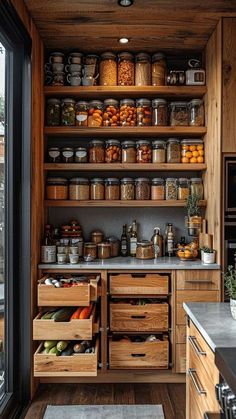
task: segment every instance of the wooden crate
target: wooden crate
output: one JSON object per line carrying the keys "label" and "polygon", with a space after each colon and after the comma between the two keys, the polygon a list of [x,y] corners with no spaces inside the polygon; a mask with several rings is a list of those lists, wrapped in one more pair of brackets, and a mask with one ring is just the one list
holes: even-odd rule
{"label": "wooden crate", "polygon": [[113,295],[164,295],[168,294],[168,279],[169,279],[167,275],[151,274],[142,274],[138,273],[130,274],[122,274],[114,274],[110,275],[110,293]]}

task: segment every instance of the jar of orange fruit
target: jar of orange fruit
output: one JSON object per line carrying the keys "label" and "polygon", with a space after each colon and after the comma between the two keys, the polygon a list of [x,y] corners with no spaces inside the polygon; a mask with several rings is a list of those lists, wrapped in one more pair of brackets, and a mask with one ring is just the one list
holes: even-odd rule
{"label": "jar of orange fruit", "polygon": [[181,142],[181,163],[188,163],[197,164],[204,163],[204,145],[203,140],[199,139],[183,139]]}
{"label": "jar of orange fruit", "polygon": [[97,127],[102,126],[103,118],[102,119],[103,109],[103,104],[101,101],[97,100],[94,100],[89,102],[88,121],[88,126],[91,127]]}

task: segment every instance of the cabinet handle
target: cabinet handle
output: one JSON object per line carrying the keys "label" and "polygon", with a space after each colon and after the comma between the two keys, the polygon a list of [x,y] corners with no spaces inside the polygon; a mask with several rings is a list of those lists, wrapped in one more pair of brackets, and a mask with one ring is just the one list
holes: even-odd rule
{"label": "cabinet handle", "polygon": [[192,368],[189,368],[188,372],[190,377],[191,378],[194,385],[198,393],[198,394],[202,395],[205,394],[206,396],[207,392],[203,389],[201,388],[199,384],[199,380],[197,376],[196,370]]}
{"label": "cabinet handle", "polygon": [[213,284],[214,282],[210,280],[186,280],[187,283],[198,283],[209,284]]}
{"label": "cabinet handle", "polygon": [[205,351],[202,351],[197,342],[197,340],[195,336],[189,336],[188,338],[193,348],[197,354],[198,355],[202,355],[206,356],[207,355]]}
{"label": "cabinet handle", "polygon": [[147,317],[144,315],[131,315],[131,318],[136,319],[144,319]]}
{"label": "cabinet handle", "polygon": [[134,357],[144,357],[147,355],[145,354],[141,354],[143,353],[139,354],[133,354],[132,352],[131,356]]}

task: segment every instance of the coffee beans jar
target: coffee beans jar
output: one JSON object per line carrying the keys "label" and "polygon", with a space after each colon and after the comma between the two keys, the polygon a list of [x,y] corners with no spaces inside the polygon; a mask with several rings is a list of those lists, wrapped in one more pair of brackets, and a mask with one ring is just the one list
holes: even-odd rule
{"label": "coffee beans jar", "polygon": [[103,104],[103,126],[111,126],[115,127],[119,125],[120,123],[119,104],[119,103],[117,100],[113,99],[106,99]]}
{"label": "coffee beans jar", "polygon": [[146,53],[142,52],[142,53],[137,54],[135,58],[135,85],[138,86],[144,86],[151,85],[151,57]]}
{"label": "coffee beans jar", "polygon": [[64,163],[73,163],[74,159],[74,149],[71,147],[64,147],[63,149],[62,147],[61,156],[61,161]]}
{"label": "coffee beans jar", "polygon": [[137,126],[150,126],[152,122],[151,113],[151,102],[149,99],[141,98],[143,99],[139,99],[136,101],[137,115]]}
{"label": "coffee beans jar", "polygon": [[192,126],[204,126],[204,105],[203,100],[199,99],[194,99],[189,102],[189,112],[190,116],[189,125]]}
{"label": "coffee beans jar", "polygon": [[155,53],[152,57],[152,85],[155,86],[163,86],[165,85],[166,77],[166,69],[167,71],[166,60],[165,55],[162,53]]}
{"label": "coffee beans jar", "polygon": [[168,118],[167,103],[165,99],[154,99],[152,102],[152,125],[155,126],[167,126],[168,124]]}
{"label": "coffee beans jar", "polygon": [[61,121],[61,103],[60,99],[55,98],[51,98],[47,100],[46,117],[46,122],[47,126],[59,126]]}
{"label": "coffee beans jar", "polygon": [[152,151],[150,141],[146,140],[140,140],[136,142],[136,159],[137,163],[151,163],[152,159]]}
{"label": "coffee beans jar", "polygon": [[152,179],[151,190],[151,199],[154,200],[164,200],[165,198],[165,183],[164,179],[160,178],[154,178]]}
{"label": "coffee beans jar", "polygon": [[100,178],[92,178],[90,182],[90,199],[93,200],[104,200],[105,193],[104,180]]}
{"label": "coffee beans jar", "polygon": [[69,199],[72,200],[89,200],[90,198],[90,193],[89,180],[85,178],[84,178],[76,177],[78,178],[73,178],[70,180],[69,191]]}
{"label": "coffee beans jar", "polygon": [[135,179],[135,199],[138,200],[149,200],[150,198],[150,181],[148,178],[144,178],[140,177]]}
{"label": "coffee beans jar", "polygon": [[105,199],[108,200],[119,200],[120,196],[120,190],[119,183],[119,179],[110,177],[105,179]]}
{"label": "coffee beans jar", "polygon": [[91,242],[86,242],[88,243],[84,243],[84,255],[85,259],[87,257],[91,257],[93,260],[97,258],[97,246],[96,244]]}
{"label": "coffee beans jar", "polygon": [[162,140],[156,140],[152,142],[152,162],[155,163],[165,163],[166,161],[166,142]]}
{"label": "coffee beans jar", "polygon": [[91,140],[89,144],[89,163],[104,163],[105,159],[105,152],[104,145],[103,141],[99,140]]}
{"label": "coffee beans jar", "polygon": [[166,181],[166,200],[177,200],[178,198],[178,179],[174,178],[167,178]]}
{"label": "coffee beans jar", "polygon": [[181,159],[180,146],[180,140],[179,140],[176,138],[169,138],[167,142],[167,163],[180,163]]}
{"label": "coffee beans jar", "polygon": [[117,68],[116,55],[111,52],[104,52],[100,57],[99,73],[100,77],[100,85],[103,86],[113,86],[117,85]]}
{"label": "coffee beans jar", "polygon": [[122,163],[136,163],[136,147],[135,142],[131,140],[127,140],[127,141],[122,142],[121,147],[122,145]]}
{"label": "coffee beans jar", "polygon": [[52,200],[64,200],[68,199],[68,182],[66,178],[56,177],[54,178],[48,178],[46,184],[46,193],[47,199]]}
{"label": "coffee beans jar", "polygon": [[189,179],[185,178],[179,178],[178,185],[178,199],[181,200],[186,200],[190,194],[190,184]]}
{"label": "coffee beans jar", "polygon": [[118,85],[123,86],[133,86],[134,84],[134,57],[131,53],[127,52],[121,52],[118,56]]}
{"label": "coffee beans jar", "polygon": [[64,100],[63,98],[61,105],[62,105],[61,114],[61,124],[64,126],[75,126],[75,100],[74,100],[70,98],[65,98]]}
{"label": "coffee beans jar", "polygon": [[149,259],[154,259],[154,246],[152,242],[147,240],[143,240],[143,241],[137,243],[136,256],[137,259],[144,259],[142,260]]}
{"label": "coffee beans jar", "polygon": [[136,126],[137,116],[136,110],[135,101],[131,99],[124,99],[120,101],[120,125],[123,126]]}
{"label": "coffee beans jar", "polygon": [[103,104],[101,101],[97,100],[94,100],[89,102],[88,119],[88,126],[91,127],[97,127],[102,126],[103,121],[102,117],[103,111]]}
{"label": "coffee beans jar", "polygon": [[135,196],[135,188],[134,179],[130,178],[125,178],[121,179],[121,200],[134,200]]}
{"label": "coffee beans jar", "polygon": [[114,139],[113,139],[106,141],[105,158],[105,162],[108,163],[114,163],[121,162],[121,145],[119,141]]}
{"label": "coffee beans jar", "polygon": [[88,102],[84,101],[78,101],[76,104],[75,108],[76,110],[76,126],[87,126],[88,124],[88,109],[89,107]]}
{"label": "coffee beans jar", "polygon": [[87,153],[87,149],[83,147],[77,147],[75,150],[75,155],[74,159],[76,163],[86,163],[87,161],[88,156]]}
{"label": "coffee beans jar", "polygon": [[105,242],[103,243],[99,243],[97,246],[98,254],[98,258],[101,259],[107,259],[111,257],[111,244],[109,243]]}
{"label": "coffee beans jar", "polygon": [[55,163],[60,163],[61,159],[61,152],[59,147],[50,147],[48,150],[48,162]]}
{"label": "coffee beans jar", "polygon": [[188,126],[189,124],[189,106],[187,102],[171,102],[170,105],[170,125],[173,126]]}

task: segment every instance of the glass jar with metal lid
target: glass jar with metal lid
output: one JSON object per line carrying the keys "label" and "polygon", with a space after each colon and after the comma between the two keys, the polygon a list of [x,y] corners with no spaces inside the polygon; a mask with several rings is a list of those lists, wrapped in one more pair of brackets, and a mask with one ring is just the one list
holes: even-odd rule
{"label": "glass jar with metal lid", "polygon": [[105,179],[105,199],[108,200],[119,200],[120,196],[120,188],[119,183],[120,185],[119,179],[110,177]]}
{"label": "glass jar with metal lid", "polygon": [[111,126],[116,127],[114,126],[119,126],[120,122],[120,114],[119,103],[117,100],[113,99],[106,99],[103,103],[103,126]]}
{"label": "glass jar with metal lid", "polygon": [[60,163],[61,159],[61,152],[59,147],[50,147],[48,150],[48,162],[55,163]]}
{"label": "glass jar with metal lid", "polygon": [[119,239],[113,236],[107,238],[107,242],[110,243],[111,247],[111,257],[117,257],[119,256],[120,248],[120,243]]}
{"label": "glass jar with metal lid", "polygon": [[151,199],[154,200],[164,200],[165,198],[165,182],[163,178],[154,178],[152,179],[151,190]]}
{"label": "glass jar with metal lid", "polygon": [[149,178],[141,177],[135,179],[135,199],[138,200],[149,200],[150,198],[150,182]]}
{"label": "glass jar with metal lid", "polygon": [[120,125],[123,126],[136,126],[137,119],[137,115],[135,101],[132,99],[124,99],[120,101]]}
{"label": "glass jar with metal lid", "polygon": [[88,119],[88,126],[91,127],[97,127],[102,126],[103,120],[102,116],[103,114],[103,102],[99,100],[93,100],[89,102]]}
{"label": "glass jar with metal lid", "polygon": [[122,163],[136,163],[136,145],[134,141],[130,140],[126,140],[121,143],[122,149]]}
{"label": "glass jar with metal lid", "polygon": [[104,243],[99,243],[97,246],[98,254],[98,258],[101,259],[107,259],[111,257],[111,244],[107,242],[102,242]]}
{"label": "glass jar with metal lid", "polygon": [[100,85],[103,86],[113,86],[117,85],[117,65],[116,56],[114,53],[110,52],[104,52],[100,57],[99,73],[100,77]]}
{"label": "glass jar with metal lid", "polygon": [[133,86],[134,84],[134,57],[131,53],[127,52],[121,52],[118,56],[118,85],[125,86]]}
{"label": "glass jar with metal lid", "polygon": [[92,259],[93,260],[97,258],[97,244],[91,242],[88,242],[84,243],[84,252],[83,252],[85,260],[88,257]]}
{"label": "glass jar with metal lid", "polygon": [[61,121],[61,103],[60,99],[55,98],[51,98],[47,100],[46,115],[46,122],[47,126],[59,126]]}
{"label": "glass jar with metal lid", "polygon": [[143,139],[136,142],[136,159],[137,163],[151,163],[152,159],[152,151],[150,141],[148,140]]}
{"label": "glass jar with metal lid", "polygon": [[178,183],[178,199],[181,200],[186,200],[190,194],[190,183],[189,179],[185,178],[179,178]]}
{"label": "glass jar with metal lid", "polygon": [[154,53],[152,57],[152,85],[155,86],[164,86],[166,83],[166,74],[167,68],[165,55],[162,53]]}
{"label": "glass jar with metal lid", "polygon": [[61,124],[64,126],[75,126],[75,100],[71,98],[64,98],[66,99],[62,99],[61,104],[62,107],[61,112]]}
{"label": "glass jar with metal lid", "polygon": [[152,122],[151,113],[151,102],[149,99],[141,98],[142,99],[137,99],[136,103],[137,113],[137,126],[150,126]]}
{"label": "glass jar with metal lid", "polygon": [[203,100],[199,99],[194,99],[189,102],[189,125],[192,126],[204,126],[205,121],[204,112],[204,104]]}
{"label": "glass jar with metal lid", "polygon": [[155,126],[167,126],[168,124],[168,117],[167,102],[165,99],[159,98],[161,99],[156,99],[152,100],[152,125]]}
{"label": "glass jar with metal lid", "polygon": [[73,163],[74,159],[74,149],[71,147],[63,147],[61,153],[61,159],[63,163]]}
{"label": "glass jar with metal lid", "polygon": [[89,179],[77,177],[75,178],[70,179],[69,192],[69,199],[72,200],[89,200],[90,198],[90,194]]}
{"label": "glass jar with metal lid", "polygon": [[149,54],[143,52],[139,53],[135,56],[135,85],[138,86],[144,86],[151,85],[151,58]]}
{"label": "glass jar with metal lid", "polygon": [[177,200],[178,198],[178,179],[176,178],[167,178],[166,181],[166,200]]}
{"label": "glass jar with metal lid", "polygon": [[75,108],[76,110],[76,126],[87,126],[88,124],[88,112],[89,106],[88,102],[84,101],[78,101],[76,104]]}
{"label": "glass jar with metal lid", "polygon": [[190,179],[191,185],[190,189],[191,191],[191,195],[197,195],[200,201],[201,200],[202,200],[204,195],[203,184],[202,179],[200,178],[192,178]]}
{"label": "glass jar with metal lid", "polygon": [[88,159],[88,155],[87,150],[85,147],[77,147],[75,150],[75,155],[74,159],[76,163],[86,163]]}
{"label": "glass jar with metal lid", "polygon": [[171,102],[170,105],[170,125],[173,126],[188,126],[189,124],[189,107],[188,102],[181,101],[178,102]]}
{"label": "glass jar with metal lid", "polygon": [[167,163],[180,163],[181,159],[180,146],[180,140],[179,140],[176,138],[169,138],[167,141]]}
{"label": "glass jar with metal lid", "polygon": [[103,238],[103,233],[101,231],[97,230],[96,230],[92,232],[91,235],[91,242],[95,243],[97,244],[102,242]]}
{"label": "glass jar with metal lid", "polygon": [[121,181],[121,200],[134,200],[135,196],[135,184],[134,179],[127,177],[129,178],[122,178]]}
{"label": "glass jar with metal lid", "polygon": [[105,158],[105,162],[108,163],[116,163],[121,162],[121,145],[119,140],[111,139],[106,141]]}
{"label": "glass jar with metal lid", "polygon": [[155,163],[165,163],[166,161],[166,141],[162,140],[156,140],[152,142],[152,162]]}
{"label": "glass jar with metal lid", "polygon": [[149,259],[154,259],[154,246],[152,242],[153,241],[143,240],[137,243],[136,256],[137,259],[144,259],[142,260]]}
{"label": "glass jar with metal lid", "polygon": [[58,177],[50,178],[48,178],[46,182],[46,193],[47,199],[52,200],[64,200],[68,199],[68,182],[66,178]]}
{"label": "glass jar with metal lid", "polygon": [[204,163],[204,143],[202,139],[183,139],[181,142],[181,163]]}
{"label": "glass jar with metal lid", "polygon": [[90,199],[93,200],[104,200],[105,193],[104,180],[101,178],[92,178],[90,182]]}
{"label": "glass jar with metal lid", "polygon": [[89,163],[104,163],[105,159],[105,155],[104,142],[100,140],[91,140],[89,144]]}

